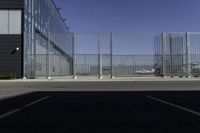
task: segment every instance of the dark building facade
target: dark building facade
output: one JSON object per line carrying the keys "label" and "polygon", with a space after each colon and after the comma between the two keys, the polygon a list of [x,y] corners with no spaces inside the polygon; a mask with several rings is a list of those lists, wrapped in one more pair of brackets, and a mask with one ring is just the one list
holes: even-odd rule
{"label": "dark building facade", "polygon": [[1,0],[0,3],[0,52],[0,63],[1,61],[0,68],[0,75],[8,75],[13,74],[17,76],[15,77],[22,77],[23,73],[22,74],[23,68],[23,49],[23,33],[22,35],[23,29],[23,20],[22,13],[23,15],[24,4],[23,0]]}
{"label": "dark building facade", "polygon": [[14,75],[18,78],[34,78],[42,76],[50,77],[51,76],[61,75],[66,76],[71,74],[72,50],[72,36],[68,29],[53,0],[1,0],[0,3],[0,63],[0,75]]}
{"label": "dark building facade", "polygon": [[24,0],[1,0],[0,3],[0,8],[3,9],[23,9],[24,7]]}

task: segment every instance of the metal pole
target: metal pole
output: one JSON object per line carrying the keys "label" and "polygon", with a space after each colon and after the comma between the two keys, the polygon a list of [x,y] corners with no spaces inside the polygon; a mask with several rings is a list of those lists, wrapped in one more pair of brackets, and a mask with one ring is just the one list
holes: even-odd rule
{"label": "metal pole", "polygon": [[25,51],[26,53],[25,49],[26,50],[25,48],[27,44],[27,39],[26,41],[27,37],[27,36],[25,32],[24,33],[24,37],[23,38],[24,42],[23,47],[23,79],[27,79],[25,72],[26,74],[26,67],[25,69],[26,65],[26,60],[25,57],[26,59],[25,53],[26,55]]}
{"label": "metal pole", "polygon": [[47,75],[47,79],[51,79],[51,73],[50,70],[51,72],[50,67],[51,69],[50,64],[50,43],[51,45],[50,36],[51,38],[50,33],[49,31],[48,36],[48,43],[47,56],[47,68],[48,74]]}
{"label": "metal pole", "polygon": [[[47,50],[46,50],[46,77],[48,79],[49,72],[48,72],[48,65],[50,64],[48,62],[49,61],[49,57],[48,56],[49,55],[49,45],[48,42],[47,42]],[[41,41],[41,38],[40,41]],[[49,41],[47,40],[47,41]],[[48,35],[49,36],[49,35]]]}
{"label": "metal pole", "polygon": [[38,55],[36,55],[36,33],[33,32],[32,35],[33,33],[32,37],[33,47],[34,47],[33,51],[34,55],[33,53],[34,60],[33,69],[33,76],[35,79],[37,75],[36,74],[36,60],[38,57]]}
{"label": "metal pole", "polygon": [[111,31],[110,36],[110,55],[111,69],[111,78],[114,78],[113,69],[113,33]]}
{"label": "metal pole", "polygon": [[189,54],[190,48],[189,49],[190,43],[189,33],[187,31],[186,33],[186,64],[187,70],[186,77],[190,78],[191,77],[190,72],[189,58]]}
{"label": "metal pole", "polygon": [[99,78],[102,79],[103,78],[102,75],[102,56],[101,43],[101,33],[99,33],[99,39],[98,43],[99,57]]}
{"label": "metal pole", "polygon": [[[36,42],[35,35],[36,37],[35,28],[35,22],[34,17],[31,17],[31,42],[32,46],[33,50],[32,48],[33,55],[32,55],[34,59],[32,60],[34,60],[33,65],[33,73],[32,78],[36,78],[36,57],[37,59],[36,50]],[[32,3],[31,6],[32,4],[31,11],[31,15],[34,16],[34,9],[35,11],[34,1],[30,2]]]}
{"label": "metal pole", "polygon": [[73,78],[76,79],[77,78],[76,75],[76,42],[75,41],[76,33],[73,33],[72,40],[72,48],[73,60],[72,58],[73,64],[73,71],[72,69],[73,74]]}
{"label": "metal pole", "polygon": [[165,78],[166,78],[165,74],[166,64],[166,50],[165,52],[166,45],[165,47],[166,43],[165,45],[166,41],[165,42],[166,37],[164,31],[162,34],[162,77]]}
{"label": "metal pole", "polygon": [[172,41],[172,33],[169,34],[170,44],[170,63],[171,61],[170,66],[171,77],[172,79],[174,75],[173,74],[173,54]]}

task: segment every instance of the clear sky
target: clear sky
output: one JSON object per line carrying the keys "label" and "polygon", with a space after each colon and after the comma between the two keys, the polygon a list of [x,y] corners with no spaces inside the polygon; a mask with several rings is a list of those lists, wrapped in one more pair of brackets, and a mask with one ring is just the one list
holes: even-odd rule
{"label": "clear sky", "polygon": [[56,2],[57,6],[62,8],[61,13],[63,17],[67,19],[67,24],[71,27],[69,31],[78,32],[163,32],[161,31],[167,32],[196,31],[200,31],[200,0],[53,0]]}

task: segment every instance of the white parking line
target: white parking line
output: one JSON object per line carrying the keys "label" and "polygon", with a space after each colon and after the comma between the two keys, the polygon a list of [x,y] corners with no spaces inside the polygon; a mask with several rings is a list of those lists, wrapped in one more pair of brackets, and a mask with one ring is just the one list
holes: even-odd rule
{"label": "white parking line", "polygon": [[13,110],[8,112],[1,115],[0,114],[0,119],[2,119],[15,113],[21,111],[21,109],[15,109]]}
{"label": "white parking line", "polygon": [[191,109],[189,109],[185,107],[180,106],[169,102],[155,97],[149,96],[145,96],[148,98],[161,103],[168,105],[181,110],[185,111],[198,116],[200,117],[200,113]]}
{"label": "white parking line", "polygon": [[25,105],[22,107],[29,107],[42,101],[46,99],[50,98],[50,96],[46,96],[46,97],[41,98],[32,102]]}
{"label": "white parking line", "polygon": [[50,98],[50,96],[47,96],[43,97],[39,99],[25,105],[24,105],[20,108],[15,109],[8,112],[0,115],[0,120],[11,115],[16,113],[24,109],[25,108],[29,107],[33,105],[43,101],[49,98]]}

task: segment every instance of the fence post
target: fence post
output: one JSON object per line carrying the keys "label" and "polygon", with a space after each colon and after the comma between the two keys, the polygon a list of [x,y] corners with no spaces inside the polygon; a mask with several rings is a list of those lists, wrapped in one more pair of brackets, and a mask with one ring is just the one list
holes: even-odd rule
{"label": "fence post", "polygon": [[[46,78],[48,79],[48,73],[50,73],[48,72],[48,60],[50,60],[48,59],[48,55],[49,55],[49,45],[48,42],[47,42],[47,50],[46,50]],[[49,37],[49,33],[48,33],[48,37]],[[42,41],[40,40],[40,41]],[[48,39],[49,39],[49,38]],[[48,40],[47,41],[48,41]]]}
{"label": "fence post", "polygon": [[33,47],[33,56],[34,60],[33,67],[33,78],[36,79],[36,61],[38,57],[38,55],[36,55],[36,33],[33,32],[32,35],[32,39],[31,37],[32,41],[31,39]]}
{"label": "fence post", "polygon": [[190,68],[189,60],[190,56],[189,58],[190,44],[190,39],[189,34],[190,33],[186,32],[186,66],[187,70],[186,77],[190,78],[191,77]]}
{"label": "fence post", "polygon": [[166,37],[164,31],[162,34],[162,77],[165,78],[166,78],[165,74],[166,64],[166,48],[165,50],[166,46]]}
{"label": "fence post", "polygon": [[50,64],[50,46],[51,42],[50,37],[50,32],[48,32],[48,42],[47,53],[46,57],[47,55],[47,79],[51,79],[51,77],[50,74],[51,76],[50,67],[51,69]]}
{"label": "fence post", "polygon": [[76,33],[73,33],[72,38],[72,47],[73,61],[73,71],[72,69],[73,74],[73,78],[76,79],[77,78],[76,73],[76,42],[75,41]]}
{"label": "fence post", "polygon": [[109,78],[115,78],[113,72],[113,33],[111,31],[110,36],[110,55],[111,69],[111,77]]}
{"label": "fence post", "polygon": [[172,79],[174,75],[173,74],[173,53],[172,40],[172,33],[169,34],[170,46],[170,69],[171,77]]}
{"label": "fence post", "polygon": [[27,43],[27,37],[26,32],[24,32],[23,41],[24,41],[23,46],[23,79],[27,79],[25,72],[26,74],[26,67],[25,69],[26,65],[26,48],[25,50]]}
{"label": "fence post", "polygon": [[99,33],[98,47],[99,53],[99,78],[102,79],[103,78],[102,75],[102,51],[101,47],[102,49],[101,44],[101,33]]}

